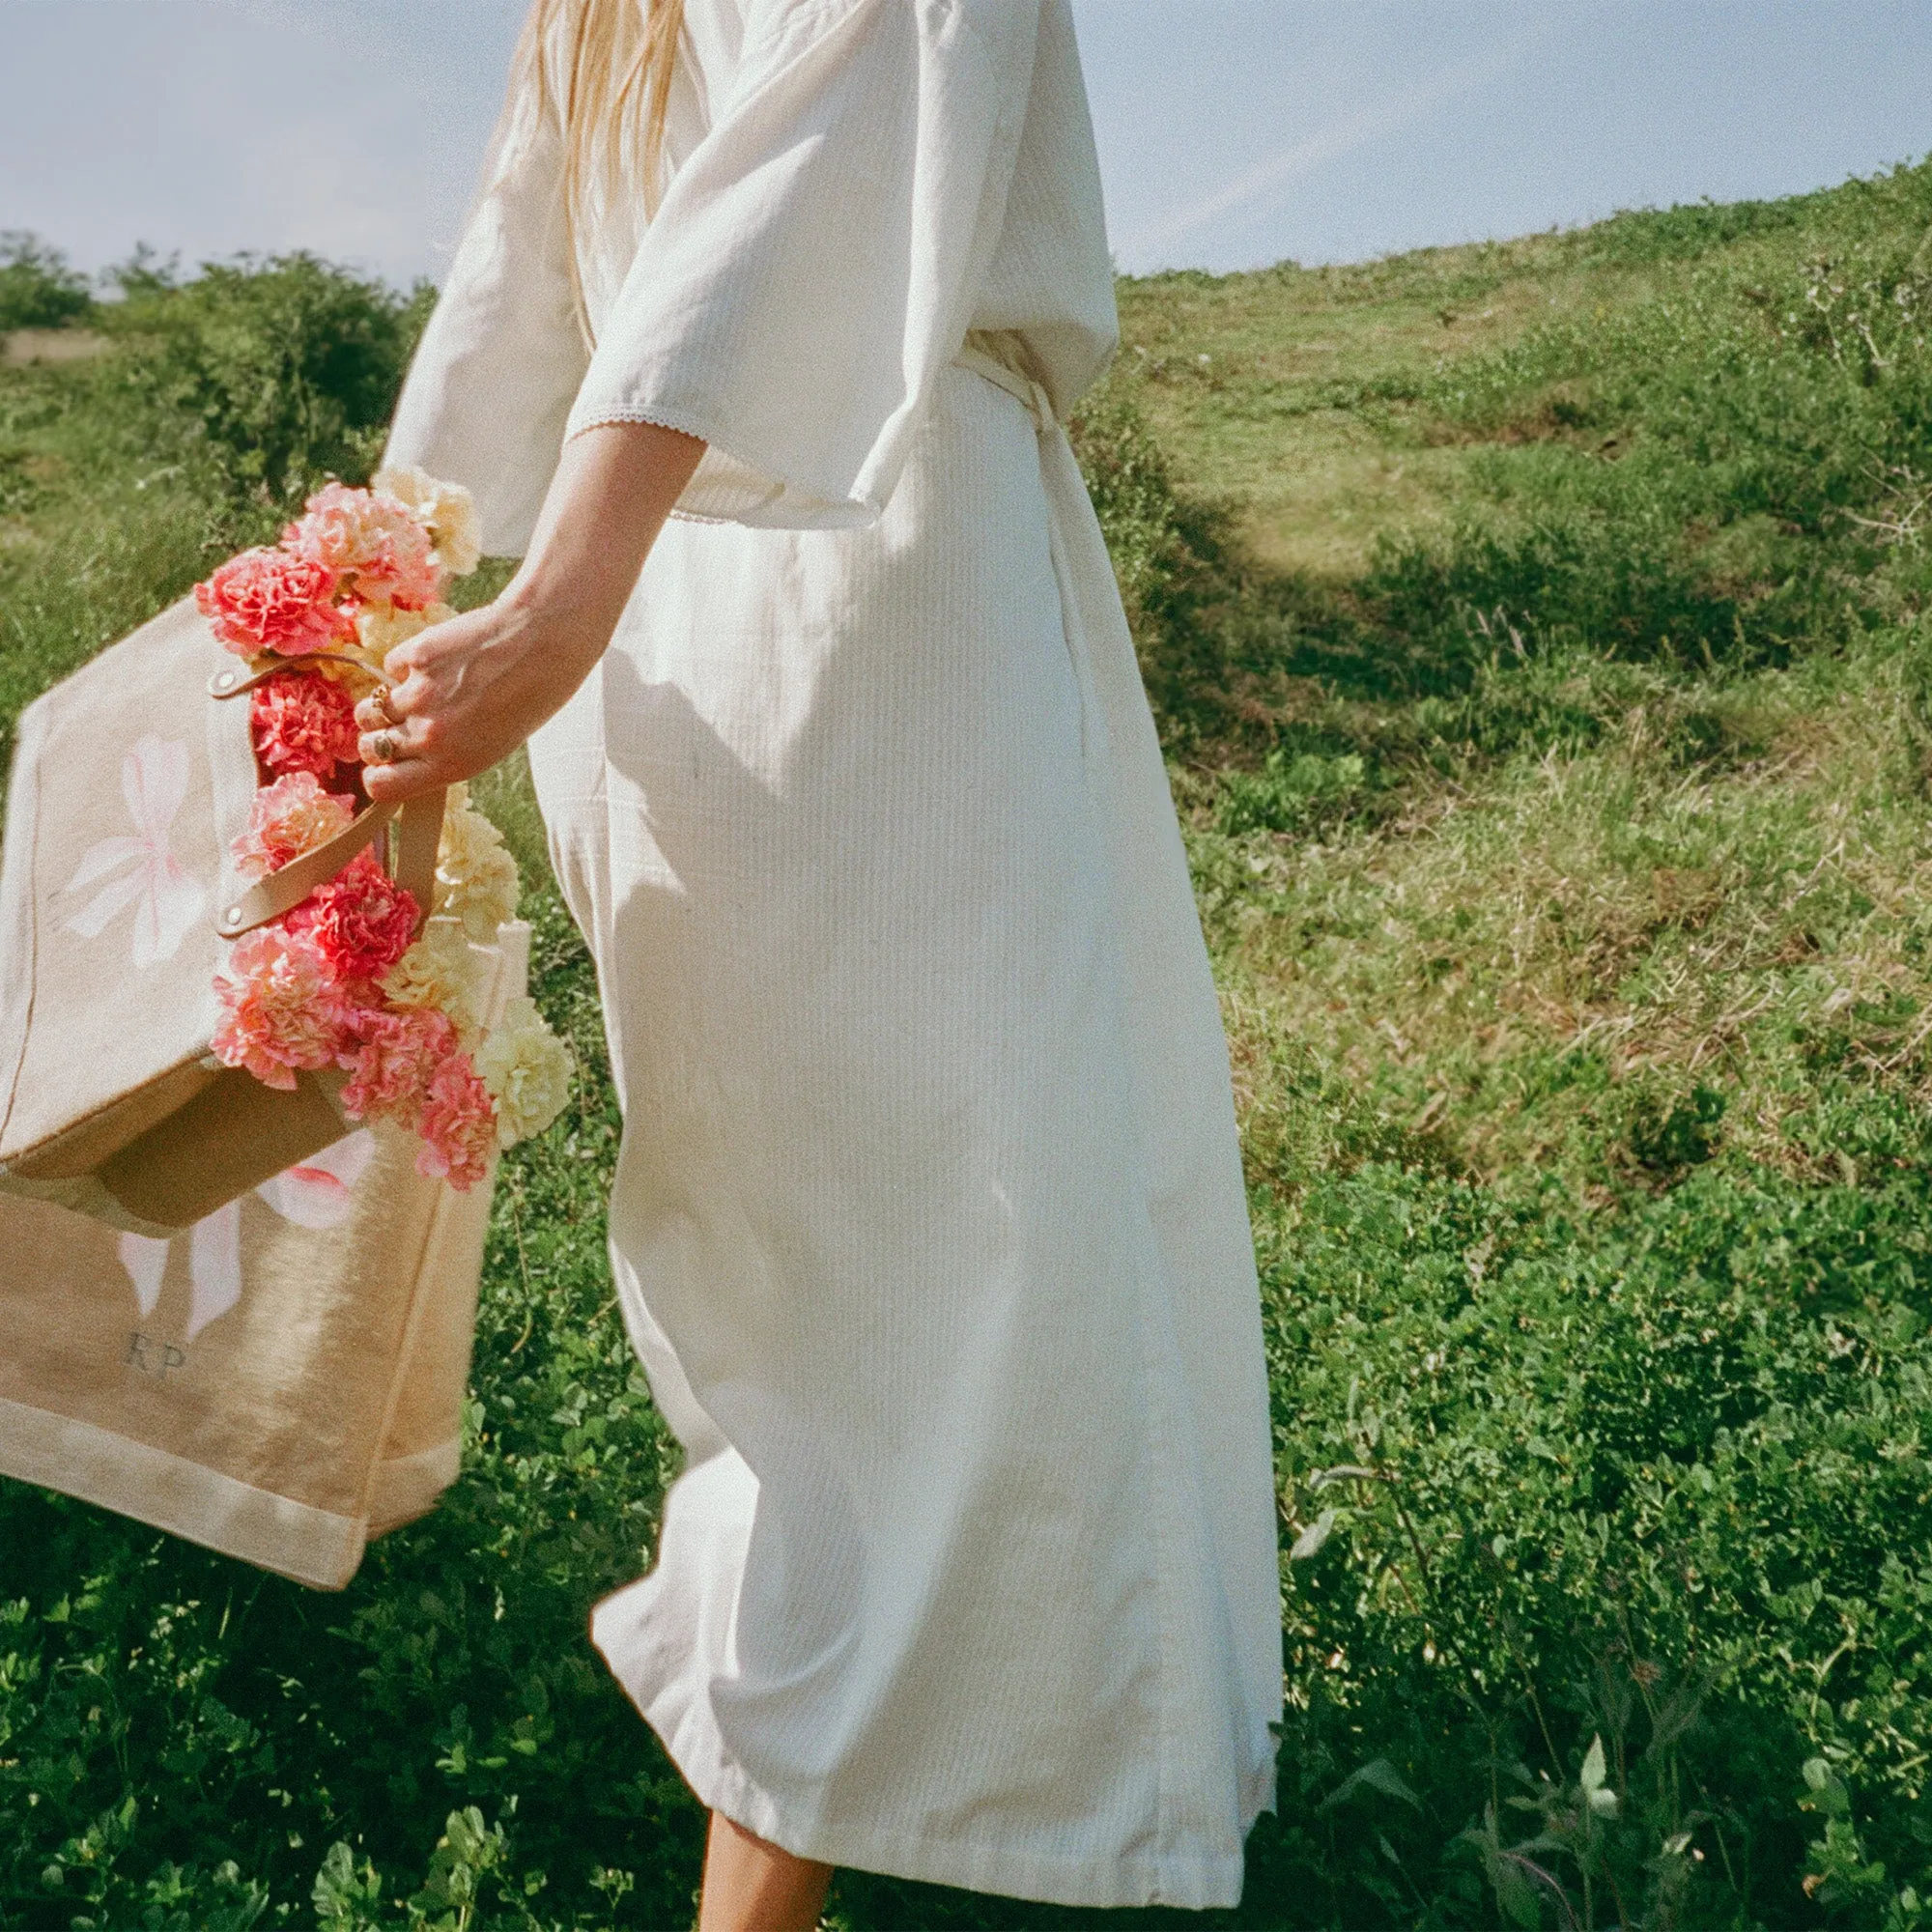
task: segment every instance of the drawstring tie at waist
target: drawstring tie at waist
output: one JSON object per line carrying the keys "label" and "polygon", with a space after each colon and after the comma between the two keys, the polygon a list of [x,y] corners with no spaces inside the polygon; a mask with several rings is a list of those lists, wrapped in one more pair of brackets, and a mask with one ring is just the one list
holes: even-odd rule
{"label": "drawstring tie at waist", "polygon": [[1077,580],[1068,563],[1068,533],[1080,517],[1092,526],[1093,513],[1078,467],[1046,387],[1030,369],[1031,356],[1022,337],[1011,331],[969,331],[956,362],[1010,395],[1029,412],[1037,434],[1051,562],[1060,595],[1063,634],[1076,692],[1080,749],[1084,763],[1090,758],[1100,714],[1087,628],[1092,616],[1083,607]]}
{"label": "drawstring tie at waist", "polygon": [[969,332],[956,363],[987,380],[1018,400],[1033,415],[1037,429],[1043,437],[1059,425],[1049,393],[1028,367],[1030,356],[1023,339],[1015,332],[976,330]]}

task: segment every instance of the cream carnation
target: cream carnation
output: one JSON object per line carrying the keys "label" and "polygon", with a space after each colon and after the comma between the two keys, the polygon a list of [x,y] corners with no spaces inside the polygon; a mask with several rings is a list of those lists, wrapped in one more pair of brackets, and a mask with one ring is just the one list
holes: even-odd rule
{"label": "cream carnation", "polygon": [[531,999],[520,996],[508,1002],[503,1017],[475,1057],[475,1068],[495,1102],[499,1145],[505,1149],[544,1131],[559,1117],[568,1099],[573,1069],[570,1050],[550,1027]]}
{"label": "cream carnation", "polygon": [[519,893],[518,870],[498,830],[487,817],[468,805],[467,791],[452,787],[446,806],[438,859],[434,912],[461,920],[469,936],[484,945],[495,941],[498,924],[515,917]]}
{"label": "cream carnation", "polygon": [[389,652],[418,635],[424,629],[457,614],[451,607],[439,601],[420,611],[380,603],[363,606],[355,619],[359,648],[378,669]]}
{"label": "cream carnation", "polygon": [[430,530],[439,563],[453,576],[467,575],[476,567],[481,555],[477,520],[470,493],[464,487],[435,479],[416,467],[403,467],[379,470],[371,486],[404,503]]}
{"label": "cream carnation", "polygon": [[399,1008],[435,1009],[451,1018],[465,1046],[471,1044],[481,1025],[478,998],[480,983],[479,962],[459,920],[444,918],[430,920],[422,933],[382,981],[382,989],[391,1004]]}

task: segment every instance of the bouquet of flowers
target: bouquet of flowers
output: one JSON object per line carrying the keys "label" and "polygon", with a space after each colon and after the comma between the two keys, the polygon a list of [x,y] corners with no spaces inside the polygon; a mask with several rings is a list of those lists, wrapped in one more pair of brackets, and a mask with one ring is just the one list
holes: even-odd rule
{"label": "bouquet of flowers", "polygon": [[[563,1109],[572,1070],[569,1053],[527,998],[518,998],[486,1035],[478,1007],[481,946],[517,911],[518,869],[497,830],[456,785],[447,796],[431,906],[423,907],[366,849],[285,915],[238,938],[214,979],[222,1014],[212,1042],[216,1057],[276,1088],[294,1089],[298,1071],[342,1070],[341,1110],[351,1121],[391,1120],[421,1137],[418,1171],[465,1190],[486,1176],[492,1152],[546,1129]],[[259,783],[246,829],[233,845],[238,870],[260,879],[338,835],[366,804],[354,711],[357,697],[381,683],[386,652],[454,611],[441,600],[449,580],[473,570],[480,556],[469,493],[410,469],[380,471],[368,489],[332,483],[314,495],[275,546],[249,550],[222,564],[194,593],[217,639],[249,663],[250,724]]]}

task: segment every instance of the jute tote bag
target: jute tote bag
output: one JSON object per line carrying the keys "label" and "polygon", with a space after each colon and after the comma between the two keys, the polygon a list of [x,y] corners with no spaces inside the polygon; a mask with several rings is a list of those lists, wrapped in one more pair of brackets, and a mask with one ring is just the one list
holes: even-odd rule
{"label": "jute tote bag", "polygon": [[[0,1472],[85,1498],[310,1585],[339,1588],[355,1574],[368,1538],[427,1511],[457,1473],[461,1417],[491,1187],[482,1182],[464,1194],[415,1172],[416,1137],[385,1123],[346,1131],[338,1124],[333,1142],[167,1238],[118,1229],[45,1202],[0,1197]],[[485,1013],[492,1021],[525,985],[529,929],[520,922],[500,927]]]}
{"label": "jute tote bag", "polygon": [[[333,1100],[341,1080],[333,1073],[303,1073],[291,1094],[215,1062],[208,1049],[218,1015],[213,978],[231,939],[291,907],[373,841],[392,838],[386,810],[365,810],[350,831],[259,883],[236,874],[230,843],[246,825],[258,780],[247,713],[248,672],[218,643],[191,599],[183,599],[27,707],[19,724],[0,872],[0,1190],[62,1206],[154,1237],[181,1231],[342,1137],[348,1128]],[[394,830],[391,870],[427,905],[442,812],[440,796],[406,807]]]}

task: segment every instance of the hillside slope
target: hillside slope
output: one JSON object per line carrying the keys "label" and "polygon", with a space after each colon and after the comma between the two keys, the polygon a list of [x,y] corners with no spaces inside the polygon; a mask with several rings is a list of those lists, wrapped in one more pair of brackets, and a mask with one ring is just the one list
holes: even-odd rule
{"label": "hillside slope", "polygon": [[[1916,1927],[1932,1916],[1932,702],[1924,604],[1932,583],[1932,170],[1913,169],[1798,200],[1621,216],[1592,229],[1344,269],[1123,282],[1124,353],[1076,428],[1158,708],[1230,1027],[1263,1271],[1285,1540],[1287,1692],[1279,1814],[1256,1830],[1240,1923],[1271,1927]],[[436,1515],[384,1541],[343,1599],[324,1601],[76,1504],[0,1485],[0,1926],[678,1926],[689,1910],[702,1820],[581,1640],[586,1605],[648,1561],[673,1452],[628,1355],[600,1251],[616,1129],[587,960],[548,884],[525,775],[513,764],[484,784],[532,880],[539,999],[576,1042],[586,1078],[557,1132],[506,1159],[486,1273],[463,1480]],[[276,519],[316,474],[367,463],[422,305],[299,260],[131,286],[99,360],[0,369],[0,719]],[[846,1875],[828,1922],[848,1932],[1073,1925],[1088,1918]]]}
{"label": "hillside slope", "polygon": [[[1230,1025],[1262,1241],[1290,1533],[1290,1829],[1331,1922],[1459,1923],[1457,1859],[1522,1923],[1918,1922],[1927,1887],[1922,1621],[1932,1565],[1932,1466],[1924,1456],[1932,1016],[1927,588],[1932,588],[1932,171],[1917,168],[1790,202],[1627,215],[1590,230],[1337,270],[1124,284],[1125,353],[1084,435],[1165,724]],[[1591,1738],[1608,1747],[1619,1810],[1590,1811]],[[1490,1794],[1457,1813],[1455,1763]]]}

